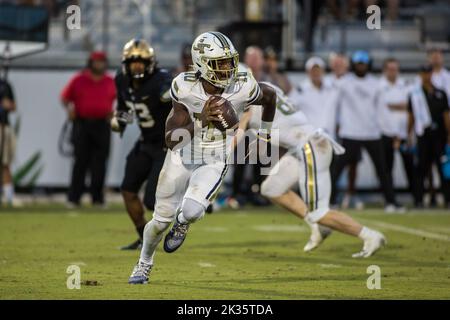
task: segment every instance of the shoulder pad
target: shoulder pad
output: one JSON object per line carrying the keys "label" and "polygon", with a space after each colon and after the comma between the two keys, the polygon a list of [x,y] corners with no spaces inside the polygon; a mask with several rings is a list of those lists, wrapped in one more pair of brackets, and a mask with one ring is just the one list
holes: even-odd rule
{"label": "shoulder pad", "polygon": [[172,82],[170,93],[172,99],[178,102],[183,99],[185,98],[189,91],[189,87],[196,83],[198,79],[196,77],[195,72],[183,72],[173,79]]}

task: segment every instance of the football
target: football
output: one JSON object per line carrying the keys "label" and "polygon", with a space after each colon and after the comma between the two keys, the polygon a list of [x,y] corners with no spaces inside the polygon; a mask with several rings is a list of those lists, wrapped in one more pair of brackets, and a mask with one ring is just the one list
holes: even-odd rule
{"label": "football", "polygon": [[214,126],[219,130],[223,132],[230,129],[234,130],[238,128],[239,123],[239,119],[233,106],[230,101],[220,96],[213,96],[211,99],[211,103],[221,108],[222,112],[222,115],[220,115],[221,121],[213,121]]}

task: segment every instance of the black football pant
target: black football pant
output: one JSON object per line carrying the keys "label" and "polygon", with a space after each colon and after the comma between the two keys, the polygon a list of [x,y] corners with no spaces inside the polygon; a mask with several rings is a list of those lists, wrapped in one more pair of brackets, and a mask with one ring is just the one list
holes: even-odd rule
{"label": "black football pant", "polygon": [[94,204],[104,204],[104,188],[107,164],[107,160],[110,148],[110,141],[111,131],[110,126],[106,119],[78,119],[73,122],[72,141],[74,148],[74,161],[70,186],[68,193],[68,200],[73,203],[79,204],[82,195],[85,190],[85,182],[88,171],[90,176],[90,184],[89,191]]}
{"label": "black football pant", "polygon": [[[399,152],[401,156],[407,180],[408,184],[408,189],[411,194],[416,200],[417,194],[417,189],[416,176],[414,172],[415,169],[414,164],[414,154],[400,148]],[[394,139],[392,137],[384,136],[382,137],[384,152],[385,160],[387,171],[391,181],[393,181],[392,175],[393,171],[394,159],[395,149],[394,151],[393,143]],[[402,145],[406,143],[403,139],[401,142]]]}
{"label": "black football pant", "polygon": [[441,191],[443,194],[447,205],[450,205],[450,181],[443,178],[442,165],[440,159],[445,150],[446,138],[445,132],[434,131],[427,129],[421,137],[418,137],[417,144],[418,157],[417,174],[417,195],[415,199],[416,205],[421,205],[423,200],[424,190],[424,181],[431,169],[433,163],[435,164],[438,170],[441,182]]}
{"label": "black football pant", "polygon": [[395,195],[392,182],[386,166],[382,140],[361,140],[343,139],[342,144],[346,151],[343,155],[336,156],[332,164],[331,172],[332,182],[332,190],[330,202],[334,205],[336,203],[337,189],[337,182],[344,168],[348,166],[349,164],[357,162],[362,148],[366,149],[375,167],[376,172],[385,200],[386,204],[396,204]]}
{"label": "black football pant", "polygon": [[148,210],[154,210],[154,206],[156,201],[156,192],[159,175],[165,161],[166,151],[161,144],[153,145],[149,143],[145,143],[138,141],[128,155],[126,160],[125,173],[121,186],[121,190],[136,194],[138,194],[143,184],[146,182],[146,184],[143,202],[145,206]]}

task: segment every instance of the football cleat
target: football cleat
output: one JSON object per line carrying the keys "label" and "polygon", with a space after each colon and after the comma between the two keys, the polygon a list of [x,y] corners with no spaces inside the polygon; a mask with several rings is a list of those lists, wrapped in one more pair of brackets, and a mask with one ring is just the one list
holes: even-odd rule
{"label": "football cleat", "polygon": [[359,252],[352,255],[353,258],[366,258],[371,256],[383,246],[387,244],[387,240],[383,234],[377,231],[371,231],[372,233],[370,237],[364,241],[363,249]]}
{"label": "football cleat", "polygon": [[142,248],[142,241],[143,240],[139,239],[134,242],[128,245],[121,247],[120,250],[137,250]]}
{"label": "football cleat", "polygon": [[176,221],[172,227],[172,228],[166,236],[164,242],[164,249],[167,253],[171,253],[177,250],[183,243],[186,237],[189,228],[189,224],[182,224],[177,221]]}
{"label": "football cleat", "polygon": [[208,214],[212,214],[214,212],[214,208],[213,204],[209,204],[206,210],[207,215]]}
{"label": "football cleat", "polygon": [[134,268],[132,272],[128,281],[129,284],[147,284],[149,279],[149,275],[152,269],[153,265],[149,264],[146,264],[142,262],[138,262]]}
{"label": "football cleat", "polygon": [[309,240],[305,246],[303,250],[306,252],[309,252],[313,250],[319,246],[332,232],[330,228],[323,226],[317,223],[314,223],[310,225],[311,229],[311,235]]}

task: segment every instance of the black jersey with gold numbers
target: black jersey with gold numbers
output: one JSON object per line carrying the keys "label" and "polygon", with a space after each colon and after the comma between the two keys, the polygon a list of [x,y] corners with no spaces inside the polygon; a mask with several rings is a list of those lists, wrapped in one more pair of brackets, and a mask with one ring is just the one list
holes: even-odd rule
{"label": "black jersey with gold numbers", "polygon": [[117,72],[115,79],[117,89],[118,103],[117,110],[134,112],[136,116],[141,132],[141,142],[163,147],[165,143],[165,125],[166,119],[172,107],[170,93],[170,89],[172,78],[171,74],[166,70],[157,68],[155,71],[141,82],[138,88],[132,87],[132,80],[127,76],[123,74],[121,70]]}

